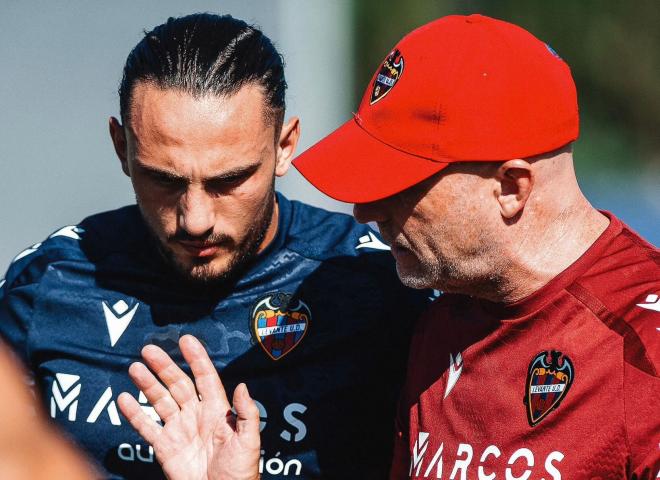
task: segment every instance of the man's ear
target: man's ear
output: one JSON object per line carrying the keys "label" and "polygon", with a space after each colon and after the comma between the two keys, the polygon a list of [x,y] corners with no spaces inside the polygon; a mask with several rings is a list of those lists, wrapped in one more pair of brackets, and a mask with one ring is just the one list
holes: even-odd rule
{"label": "man's ear", "polygon": [[114,147],[116,154],[120,161],[123,172],[130,177],[127,158],[128,158],[127,141],[125,131],[118,119],[114,117],[110,117],[109,122],[109,131]]}
{"label": "man's ear", "polygon": [[300,122],[298,117],[292,117],[287,122],[282,125],[280,136],[277,146],[277,153],[275,173],[278,177],[282,176],[288,171],[295,153],[296,148],[300,135]]}
{"label": "man's ear", "polygon": [[499,204],[502,217],[506,219],[511,219],[520,214],[523,210],[525,205],[531,194],[534,183],[534,174],[530,163],[522,159],[516,159],[505,162],[499,167],[496,175],[497,185],[495,193],[497,200]]}

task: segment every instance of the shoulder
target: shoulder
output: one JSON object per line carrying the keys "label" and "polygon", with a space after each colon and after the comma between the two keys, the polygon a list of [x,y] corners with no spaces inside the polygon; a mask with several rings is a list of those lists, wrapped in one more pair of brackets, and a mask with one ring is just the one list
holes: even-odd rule
{"label": "shoulder", "polygon": [[287,204],[290,220],[284,248],[304,258],[323,265],[322,271],[333,277],[353,286],[354,290],[365,296],[370,292],[376,298],[387,298],[388,305],[396,303],[398,310],[409,310],[409,314],[416,318],[427,305],[433,293],[427,290],[416,290],[404,286],[399,279],[394,259],[390,252],[390,247],[384,243],[379,234],[367,225],[360,224],[350,215],[329,211],[299,202],[286,200],[280,195],[280,199]]}
{"label": "shoulder", "polygon": [[626,362],[632,366],[655,376],[660,372],[660,332],[658,328],[660,317],[660,251],[640,237],[628,227],[612,216],[612,222],[617,222],[619,230],[618,234],[612,238],[598,260],[581,276],[572,292],[615,334],[623,337]]}
{"label": "shoulder", "polygon": [[126,246],[134,237],[137,225],[139,229],[139,213],[136,206],[130,206],[116,210],[97,214],[86,218],[77,224],[60,227],[43,240],[28,247],[16,255],[10,263],[4,279],[0,281],[0,286],[6,289],[32,283],[37,283],[48,268],[62,262],[90,262],[93,257],[101,257]]}
{"label": "shoulder", "polygon": [[291,213],[291,222],[288,232],[287,247],[308,258],[321,261],[339,257],[354,257],[392,265],[394,261],[389,252],[390,248],[382,240],[378,233],[366,225],[360,224],[351,216],[343,213],[332,212],[297,201],[290,201]]}

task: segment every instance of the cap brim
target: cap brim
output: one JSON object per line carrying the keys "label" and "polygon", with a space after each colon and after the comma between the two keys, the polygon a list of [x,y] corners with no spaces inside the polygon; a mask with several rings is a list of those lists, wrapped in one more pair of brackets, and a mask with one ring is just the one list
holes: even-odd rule
{"label": "cap brim", "polygon": [[293,164],[307,180],[323,193],[339,201],[353,203],[363,203],[375,201],[395,194],[422,181],[446,167],[448,163],[439,162],[403,152],[379,141],[364,130],[352,119],[294,159]]}

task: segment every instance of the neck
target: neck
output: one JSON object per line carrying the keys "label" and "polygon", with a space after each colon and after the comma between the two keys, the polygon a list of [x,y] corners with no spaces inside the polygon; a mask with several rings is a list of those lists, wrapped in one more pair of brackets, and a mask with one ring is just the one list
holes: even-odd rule
{"label": "neck", "polygon": [[554,214],[545,212],[545,220],[541,222],[533,220],[542,217],[538,212],[531,212],[530,222],[516,225],[516,231],[510,232],[517,241],[510,243],[504,254],[506,267],[501,273],[494,289],[487,299],[502,303],[513,303],[533,294],[574,263],[588,250],[608,226],[609,220],[590,205],[586,199],[580,195],[578,201],[567,207],[555,210]]}

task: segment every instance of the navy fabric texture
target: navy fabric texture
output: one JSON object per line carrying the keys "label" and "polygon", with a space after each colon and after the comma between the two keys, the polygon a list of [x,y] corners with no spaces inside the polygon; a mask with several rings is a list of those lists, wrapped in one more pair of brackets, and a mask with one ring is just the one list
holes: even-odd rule
{"label": "navy fabric texture", "polygon": [[226,291],[191,288],[174,275],[158,253],[136,205],[89,217],[77,225],[60,229],[44,241],[17,255],[0,287],[0,332],[34,373],[35,384],[48,414],[90,455],[96,459],[109,478],[164,478],[151,448],[136,434],[117,408],[116,397],[125,390],[139,398],[147,414],[158,417],[127,376],[128,365],[139,358],[141,348],[148,343],[158,344],[184,366],[176,341],[183,334],[193,334],[205,344],[229,392],[240,382],[246,382],[261,411],[263,478],[386,478],[391,458],[394,410],[405,368],[409,338],[413,324],[427,303],[428,292],[410,290],[399,284],[392,257],[375,232],[347,215],[332,213],[278,196],[279,220],[277,237]]}

